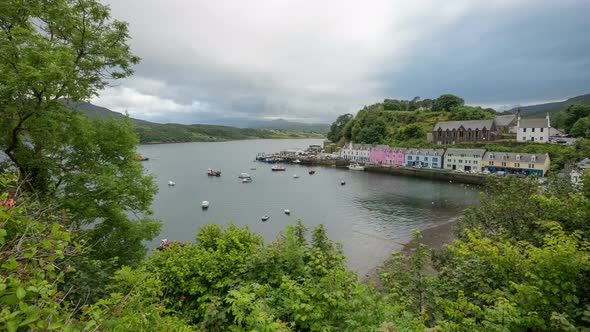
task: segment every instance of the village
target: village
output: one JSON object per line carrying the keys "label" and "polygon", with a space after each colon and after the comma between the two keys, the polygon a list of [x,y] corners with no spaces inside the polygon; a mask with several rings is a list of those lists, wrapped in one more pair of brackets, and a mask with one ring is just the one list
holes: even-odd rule
{"label": "village", "polygon": [[[258,154],[257,161],[278,162],[282,161],[309,164],[327,165],[345,167],[358,164],[363,170],[383,172],[387,168],[389,173],[421,177],[425,177],[425,172],[436,172],[441,175],[429,175],[428,178],[447,180],[452,178],[445,174],[479,176],[492,174],[498,176],[512,174],[521,177],[535,176],[543,183],[551,168],[551,159],[548,153],[505,152],[482,148],[408,148],[377,144],[357,144],[350,142],[339,148],[333,142],[326,140],[323,145],[311,145],[305,150],[287,150],[274,154]],[[499,116],[492,120],[448,121],[438,122],[427,136],[427,140],[434,145],[453,145],[463,143],[493,144],[507,137],[518,142],[529,142],[551,144],[572,144],[576,141],[559,130],[551,127],[549,115],[540,119],[523,119],[518,111],[516,114]],[[585,169],[590,168],[590,160],[584,159],[567,172],[573,183],[578,183]],[[451,177],[459,181],[475,183],[484,183],[468,177]]]}

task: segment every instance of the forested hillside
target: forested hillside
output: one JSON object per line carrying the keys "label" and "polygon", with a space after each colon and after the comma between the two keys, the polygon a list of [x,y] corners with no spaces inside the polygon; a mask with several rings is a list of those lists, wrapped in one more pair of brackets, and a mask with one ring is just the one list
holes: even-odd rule
{"label": "forested hillside", "polygon": [[515,113],[520,108],[524,118],[542,118],[548,113],[552,115],[565,109],[569,106],[574,104],[585,105],[590,105],[590,94],[586,94],[570,98],[564,101],[554,102],[542,104],[516,107],[510,110],[511,113]]}
{"label": "forested hillside", "polygon": [[[282,122],[283,129],[263,129],[239,128],[226,126],[194,124],[190,125],[178,124],[171,123],[167,124],[162,124],[131,118],[130,117],[141,144],[154,143],[166,143],[189,142],[234,140],[264,138],[302,138],[315,137],[320,138],[324,137],[324,133],[313,131],[316,129],[322,129],[322,127],[291,126]],[[87,102],[77,101],[79,102],[67,102],[68,105],[83,112],[92,119],[106,119],[110,118],[121,119],[126,116],[122,114]]]}
{"label": "forested hillside", "polygon": [[332,141],[337,142],[343,139],[357,143],[382,144],[401,146],[419,146],[427,144],[426,133],[431,131],[436,123],[440,121],[457,120],[469,120],[494,119],[497,113],[492,109],[464,105],[464,100],[454,95],[443,95],[434,100],[429,99],[421,100],[417,97],[410,101],[385,99],[382,103],[378,103],[362,108],[355,117],[348,113],[341,116],[332,124],[328,137]]}

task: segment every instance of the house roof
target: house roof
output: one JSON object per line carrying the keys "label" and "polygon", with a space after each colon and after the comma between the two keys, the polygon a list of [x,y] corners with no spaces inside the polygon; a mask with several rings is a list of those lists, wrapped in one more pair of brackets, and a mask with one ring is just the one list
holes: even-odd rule
{"label": "house roof", "polygon": [[510,114],[512,115],[506,115],[496,116],[495,120],[497,126],[504,126],[502,127],[508,126],[516,119],[516,115],[514,114]]}
{"label": "house roof", "polygon": [[545,118],[539,118],[535,119],[521,119],[519,124],[519,128],[549,128],[549,124],[547,119]]}
{"label": "house roof", "polygon": [[353,144],[352,147],[352,149],[357,150],[369,150],[373,147],[372,146],[371,144]]}
{"label": "house roof", "polygon": [[439,122],[435,125],[434,130],[439,130],[439,128],[442,130],[449,130],[458,129],[462,126],[467,130],[469,129],[474,130],[478,129],[481,130],[484,128],[489,131],[494,125],[494,120],[470,120],[468,121],[449,121]]}
{"label": "house roof", "polygon": [[489,151],[484,154],[483,160],[490,161],[506,161],[510,162],[533,163],[543,163],[547,160],[550,159],[548,154],[536,154],[522,153],[500,152]]}
{"label": "house roof", "polygon": [[411,149],[411,148],[406,151],[406,154],[417,155],[430,155],[434,156],[435,155],[439,156],[443,156],[445,151],[444,149]]}
{"label": "house roof", "polygon": [[485,149],[467,149],[449,148],[448,150],[447,148],[445,155],[448,156],[452,155],[457,156],[466,155],[464,156],[470,157],[479,156],[480,158],[483,157],[484,153],[485,153]]}

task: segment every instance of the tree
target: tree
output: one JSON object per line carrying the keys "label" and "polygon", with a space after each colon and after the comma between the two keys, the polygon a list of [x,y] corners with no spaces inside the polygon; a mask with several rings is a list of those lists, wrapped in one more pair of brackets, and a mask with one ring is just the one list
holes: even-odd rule
{"label": "tree", "polygon": [[84,257],[91,260],[115,261],[119,264],[137,264],[146,251],[141,241],[153,238],[159,230],[160,222],[150,218],[149,208],[156,188],[151,178],[143,175],[143,168],[135,159],[135,148],[138,142],[129,119],[117,120],[90,121],[75,110],[67,106],[67,102],[87,99],[95,95],[111,81],[129,76],[132,72],[131,65],[138,63],[139,58],[131,53],[128,43],[129,35],[126,23],[110,19],[110,9],[95,0],[33,0],[26,3],[16,0],[5,0],[0,5],[0,149],[7,155],[9,166],[18,170],[19,180],[26,190],[57,206],[71,222],[73,227],[80,230],[83,241],[89,249]]}
{"label": "tree", "polygon": [[464,106],[456,106],[449,109],[452,113],[450,120],[486,120],[493,119],[497,116],[495,110],[488,108],[485,109],[480,107]]}
{"label": "tree", "polygon": [[464,100],[457,96],[450,94],[444,94],[437,98],[434,102],[432,107],[432,111],[434,112],[447,111],[451,111],[452,107],[463,106],[464,104]]}
{"label": "tree", "polygon": [[332,142],[337,142],[341,139],[340,138],[344,136],[343,130],[347,123],[351,121],[354,117],[352,114],[349,113],[341,115],[335,120],[337,121],[333,122],[330,128],[330,131],[327,136]]}
{"label": "tree", "polygon": [[590,138],[590,116],[586,116],[588,117],[581,118],[576,121],[569,132],[574,136],[580,138]]}

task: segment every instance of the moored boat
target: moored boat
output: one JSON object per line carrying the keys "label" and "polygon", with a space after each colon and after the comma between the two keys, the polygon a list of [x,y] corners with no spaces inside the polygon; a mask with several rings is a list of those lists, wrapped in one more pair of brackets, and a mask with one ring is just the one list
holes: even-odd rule
{"label": "moored boat", "polygon": [[241,174],[237,177],[242,179],[247,178],[251,178],[251,176],[247,173],[239,173]]}
{"label": "moored boat", "polygon": [[289,209],[285,209],[284,212],[286,215],[290,215],[290,213],[291,213]]}
{"label": "moored boat", "polygon": [[175,186],[175,182],[170,180],[169,182],[168,180],[168,186]]}
{"label": "moored boat", "polygon": [[294,174],[293,177],[294,178],[296,179],[300,177],[296,174]]}
{"label": "moored boat", "polygon": [[263,221],[269,220],[267,219],[271,218],[267,215],[264,216],[260,219]]}
{"label": "moored boat", "polygon": [[248,183],[252,182],[252,178],[250,177],[246,178],[242,178],[241,181],[243,183]]}
{"label": "moored boat", "polygon": [[309,173],[309,175],[311,175],[315,174],[315,170],[311,170],[307,173]]}
{"label": "moored boat", "polygon": [[276,165],[270,168],[272,169],[270,170],[275,171],[285,171],[286,169],[285,167]]}
{"label": "moored boat", "polygon": [[293,161],[293,163],[297,163],[297,164],[302,162],[298,159],[297,159]]}
{"label": "moored boat", "polygon": [[202,201],[202,204],[201,205],[203,209],[207,209],[209,207],[210,203],[209,201]]}
{"label": "moored boat", "polygon": [[356,164],[350,164],[348,167],[349,170],[364,171],[365,169],[365,167],[355,163]]}
{"label": "moored boat", "polygon": [[141,161],[147,161],[150,159],[147,157],[145,157],[140,154],[136,154],[135,156],[136,160]]}
{"label": "moored boat", "polygon": [[209,176],[213,176],[220,177],[221,175],[221,171],[215,171],[211,169],[208,169],[207,171],[207,175]]}
{"label": "moored boat", "polygon": [[342,184],[344,186],[346,183],[343,179],[341,182],[341,186]]}

